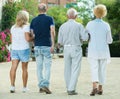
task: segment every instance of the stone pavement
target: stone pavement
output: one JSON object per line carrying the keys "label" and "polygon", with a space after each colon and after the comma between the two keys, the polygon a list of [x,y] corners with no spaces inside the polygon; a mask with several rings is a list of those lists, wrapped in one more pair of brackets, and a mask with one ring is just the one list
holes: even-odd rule
{"label": "stone pavement", "polygon": [[11,66],[11,62],[5,63],[0,63],[0,99],[119,99],[120,97],[120,58],[112,58],[111,62],[107,67],[107,76],[106,83],[104,86],[104,91],[103,95],[99,96],[98,95],[91,97],[93,96],[89,96],[89,94],[91,91],[91,80],[90,71],[90,67],[88,63],[86,58],[84,57],[82,61],[82,63],[81,74],[80,74],[77,86],[77,89],[78,95],[72,96],[67,95],[65,87],[64,76],[64,63],[63,58],[61,58],[53,59],[52,67],[51,72],[51,82],[50,89],[52,90],[53,94],[48,95],[39,93],[38,90],[37,84],[36,69],[36,63],[34,62],[29,62],[29,68],[28,73],[29,71],[28,87],[30,90],[26,93],[22,93],[22,83],[21,70],[21,66],[18,67],[16,79],[16,93],[10,94],[12,93],[9,93],[10,82],[9,77],[9,71]]}

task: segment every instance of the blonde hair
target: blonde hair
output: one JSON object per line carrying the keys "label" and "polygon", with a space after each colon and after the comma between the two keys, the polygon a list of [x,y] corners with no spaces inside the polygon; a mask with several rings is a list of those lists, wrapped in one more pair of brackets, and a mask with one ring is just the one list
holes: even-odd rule
{"label": "blonde hair", "polygon": [[94,14],[97,18],[101,18],[106,16],[107,14],[107,10],[105,5],[101,4],[97,5],[94,7]]}
{"label": "blonde hair", "polygon": [[29,13],[27,11],[21,10],[23,11],[19,11],[16,17],[16,26],[21,27],[26,24],[28,24],[29,18]]}

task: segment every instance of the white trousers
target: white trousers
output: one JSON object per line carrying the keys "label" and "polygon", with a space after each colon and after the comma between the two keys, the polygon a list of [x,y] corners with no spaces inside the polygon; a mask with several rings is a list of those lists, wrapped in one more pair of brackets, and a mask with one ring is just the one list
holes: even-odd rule
{"label": "white trousers", "polygon": [[81,66],[82,52],[81,46],[64,46],[64,59],[65,65],[64,74],[66,85],[68,91],[71,91],[76,90],[76,87],[78,79],[80,72]]}
{"label": "white trousers", "polygon": [[92,82],[97,82],[101,85],[103,85],[105,83],[106,71],[107,59],[96,59],[90,58],[88,59],[91,66],[91,70]]}

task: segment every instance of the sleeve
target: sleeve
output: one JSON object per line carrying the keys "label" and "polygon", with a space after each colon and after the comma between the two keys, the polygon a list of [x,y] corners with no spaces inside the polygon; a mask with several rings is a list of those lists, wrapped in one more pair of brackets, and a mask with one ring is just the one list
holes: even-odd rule
{"label": "sleeve", "polygon": [[33,20],[30,24],[30,30],[33,30]]}
{"label": "sleeve", "polygon": [[54,26],[55,25],[54,20],[51,16],[50,21],[50,26]]}
{"label": "sleeve", "polygon": [[108,26],[107,39],[107,43],[110,44],[111,44],[113,40],[112,37],[111,30],[109,24],[106,26]]}
{"label": "sleeve", "polygon": [[63,38],[62,31],[62,27],[59,28],[58,37],[58,43],[62,45],[63,45]]}
{"label": "sleeve", "polygon": [[80,39],[83,41],[87,41],[89,36],[88,35],[88,31],[82,26],[84,25],[81,25],[80,30]]}
{"label": "sleeve", "polygon": [[24,30],[24,32],[26,32],[30,33],[30,25],[25,25]]}

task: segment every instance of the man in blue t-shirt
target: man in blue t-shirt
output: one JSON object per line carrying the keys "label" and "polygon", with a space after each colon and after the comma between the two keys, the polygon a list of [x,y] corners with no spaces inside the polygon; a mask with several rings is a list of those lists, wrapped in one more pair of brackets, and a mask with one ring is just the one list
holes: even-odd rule
{"label": "man in blue t-shirt", "polygon": [[[46,94],[51,94],[51,91],[49,89],[50,74],[51,64],[52,60],[51,53],[53,53],[54,49],[54,45],[55,29],[54,22],[52,17],[46,15],[47,8],[45,4],[43,3],[42,3],[38,5],[39,15],[32,20],[30,27],[31,31],[34,35],[34,40],[35,48],[34,46],[36,60],[37,66],[37,70],[38,82],[39,90],[40,94],[42,92],[46,92]],[[43,72],[43,68],[45,68],[44,73]]]}

